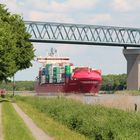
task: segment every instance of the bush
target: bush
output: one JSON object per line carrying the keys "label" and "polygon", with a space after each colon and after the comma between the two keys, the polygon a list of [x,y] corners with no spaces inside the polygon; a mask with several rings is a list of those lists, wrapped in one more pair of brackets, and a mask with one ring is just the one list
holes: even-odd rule
{"label": "bush", "polygon": [[5,98],[5,94],[1,94],[1,97],[4,98]]}

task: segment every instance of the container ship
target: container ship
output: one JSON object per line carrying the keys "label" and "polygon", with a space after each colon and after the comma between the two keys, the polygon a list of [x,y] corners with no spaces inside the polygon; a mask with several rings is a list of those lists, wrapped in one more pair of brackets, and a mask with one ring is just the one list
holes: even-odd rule
{"label": "container ship", "polygon": [[57,54],[57,50],[51,49],[51,53],[48,54],[47,57],[38,57],[37,60],[40,63],[42,63],[42,67],[39,69],[39,73],[36,79],[35,86],[35,90],[38,96],[39,95],[46,94],[50,94],[54,93],[57,94],[61,93],[65,94],[74,93],[78,94],[89,93],[97,94],[99,91],[101,87],[102,79],[101,74],[101,70],[97,70],[89,67],[79,66],[81,67],[75,66],[73,65],[68,57],[59,57]]}

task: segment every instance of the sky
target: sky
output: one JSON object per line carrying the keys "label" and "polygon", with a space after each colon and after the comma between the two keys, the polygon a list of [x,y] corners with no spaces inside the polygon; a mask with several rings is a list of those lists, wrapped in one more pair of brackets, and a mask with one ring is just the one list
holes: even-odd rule
{"label": "sky", "polygon": [[[37,21],[50,22],[71,23],[80,24],[101,25],[114,26],[131,27],[135,27],[139,28],[140,24],[140,0],[81,0],[0,0],[0,4],[5,4],[7,9],[13,14],[15,13],[21,15],[25,21]],[[36,51],[35,52],[36,57],[39,56],[46,56],[47,53],[52,47],[57,49],[60,55],[70,57],[71,61],[74,65],[81,66],[88,66],[92,67],[96,69],[101,69],[103,75],[112,74],[119,74],[126,73],[127,69],[127,64],[122,52],[124,48],[118,47],[99,46],[77,45],[58,44],[38,43],[32,43]],[[42,65],[35,61],[32,61],[33,66],[31,68],[17,72],[15,76],[15,80],[35,80],[35,78],[38,74],[38,69]]]}

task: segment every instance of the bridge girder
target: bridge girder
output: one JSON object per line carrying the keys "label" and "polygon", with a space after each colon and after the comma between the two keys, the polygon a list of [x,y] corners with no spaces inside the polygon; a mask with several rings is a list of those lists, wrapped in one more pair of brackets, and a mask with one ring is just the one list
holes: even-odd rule
{"label": "bridge girder", "polygon": [[43,22],[39,22],[25,21],[25,23],[27,30],[32,36],[30,39],[31,42],[35,42],[54,43],[75,44],[79,44],[96,45],[113,46],[132,47],[140,47],[140,29],[136,28],[115,27],[111,26],[105,26],[89,25],[73,24],[59,23]]}

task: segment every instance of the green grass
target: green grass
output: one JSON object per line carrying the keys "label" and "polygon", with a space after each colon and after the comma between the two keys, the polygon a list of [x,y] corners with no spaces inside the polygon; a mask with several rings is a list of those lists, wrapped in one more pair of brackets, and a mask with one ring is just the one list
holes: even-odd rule
{"label": "green grass", "polygon": [[19,101],[18,103],[17,101],[18,104],[26,114],[28,114],[38,126],[44,130],[47,134],[51,136],[56,140],[89,140],[82,135],[73,131],[72,131],[65,126],[60,123],[59,123],[53,119],[47,116],[46,114],[42,113],[38,110],[34,108],[30,105],[24,102]]}
{"label": "green grass", "polygon": [[27,128],[25,124],[18,114],[16,112],[12,106],[11,103],[7,102],[3,102],[2,105],[2,120],[4,136],[4,140],[35,140],[35,139],[32,135],[28,128]]}
{"label": "green grass", "polygon": [[107,108],[102,106],[96,105],[94,105],[96,106],[83,104],[79,102],[62,98],[53,98],[33,97],[17,97],[17,99],[31,106],[34,108],[44,116],[49,116],[66,126],[70,128],[70,129],[88,137],[91,140],[139,140],[140,136],[140,116],[138,113],[128,112],[116,109]]}
{"label": "green grass", "polygon": [[115,94],[126,94],[135,96],[140,95],[140,91],[138,90],[124,90],[120,91],[116,91]]}

